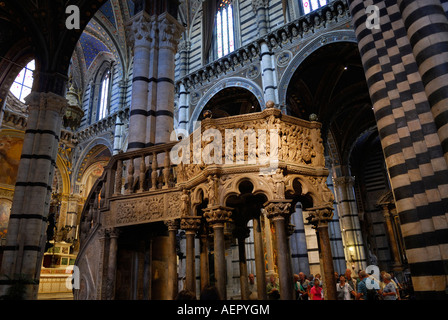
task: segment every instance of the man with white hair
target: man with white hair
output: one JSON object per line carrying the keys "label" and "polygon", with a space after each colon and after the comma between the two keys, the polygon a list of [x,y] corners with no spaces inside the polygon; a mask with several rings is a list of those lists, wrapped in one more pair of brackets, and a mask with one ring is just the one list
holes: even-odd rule
{"label": "man with white hair", "polygon": [[385,284],[385,285],[382,291],[383,300],[395,300],[397,299],[397,295],[395,286],[394,285],[391,281],[391,276],[389,273],[385,273],[383,276],[383,280]]}

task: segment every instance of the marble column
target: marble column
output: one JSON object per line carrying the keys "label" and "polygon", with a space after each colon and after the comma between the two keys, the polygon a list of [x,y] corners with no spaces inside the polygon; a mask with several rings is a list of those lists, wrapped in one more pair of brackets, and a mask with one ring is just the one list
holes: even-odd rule
{"label": "marble column", "polygon": [[364,270],[367,266],[366,254],[365,253],[361,227],[359,219],[354,190],[354,185],[355,181],[354,177],[348,176],[333,178],[334,191],[339,217],[339,221],[343,237],[344,245],[346,252],[346,258],[347,262],[351,262],[347,267],[348,269],[352,267],[351,263],[355,264],[355,270]]}
{"label": "marble column", "polygon": [[174,96],[175,56],[179,40],[184,28],[176,19],[167,13],[164,13],[157,17],[159,36],[158,51],[157,90],[157,100],[155,116],[156,118],[155,144],[167,143],[170,142],[170,137],[173,130],[174,120]]}
{"label": "marble column", "polygon": [[330,206],[324,207],[316,207],[308,210],[309,214],[308,218],[310,223],[312,224],[318,235],[319,247],[322,261],[321,262],[323,270],[323,280],[326,288],[325,297],[326,300],[336,300],[336,283],[334,275],[333,257],[331,250],[331,245],[328,230],[328,223],[332,220],[333,214],[333,208]]}
{"label": "marble column", "polygon": [[274,200],[265,203],[266,216],[271,220],[275,227],[275,242],[277,254],[277,260],[279,277],[280,297],[283,300],[290,300],[294,299],[294,295],[293,278],[291,270],[291,263],[290,261],[291,257],[288,244],[288,236],[286,226],[287,221],[289,219],[291,206],[290,200]]}
{"label": "marble column", "polygon": [[296,206],[295,211],[291,217],[291,222],[295,225],[295,229],[290,241],[291,241],[292,258],[293,260],[296,273],[300,272],[304,272],[304,274],[309,275],[310,273],[309,261],[308,254],[303,215],[302,208],[300,202]]}
{"label": "marble column", "polygon": [[178,291],[178,285],[177,262],[176,240],[176,236],[179,228],[179,220],[169,220],[164,223],[168,227],[169,247],[170,249],[168,261],[168,290],[172,292],[169,294],[174,300],[177,295]]}
{"label": "marble column", "polygon": [[204,215],[208,223],[212,226],[213,230],[214,238],[214,259],[215,285],[219,293],[222,300],[227,300],[226,283],[226,272],[225,249],[224,227],[226,222],[228,221],[231,215],[231,209],[229,208],[218,206],[212,206],[204,210]]}
{"label": "marble column", "polygon": [[261,42],[260,47],[261,68],[262,72],[262,80],[263,86],[264,98],[266,102],[271,101],[278,103],[277,93],[277,89],[275,81],[275,74],[274,53],[271,52],[269,44],[267,39]]}
{"label": "marble column", "polygon": [[120,232],[120,230],[116,228],[108,229],[107,231],[110,239],[109,244],[109,251],[108,260],[106,289],[107,287],[106,298],[108,300],[113,300],[115,296],[115,284],[116,280],[117,262],[118,243],[118,239]]}
{"label": "marble column", "polygon": [[200,236],[200,287],[201,291],[202,289],[210,284],[209,264],[208,255],[209,255],[208,244],[208,234],[203,232]]}
{"label": "marble column", "polygon": [[393,263],[393,269],[396,270],[401,270],[402,264],[401,266],[400,251],[398,245],[397,238],[395,234],[393,223],[392,219],[393,219],[388,205],[384,204],[382,207],[382,211],[385,221],[386,225],[386,229],[392,255]]}
{"label": "marble column", "polygon": [[201,217],[193,216],[189,216],[181,218],[181,229],[185,230],[186,236],[186,274],[185,289],[196,293],[195,278],[195,244],[194,246],[196,232],[199,230],[200,226]]}
{"label": "marble column", "polygon": [[268,10],[269,6],[269,1],[267,0],[252,0],[252,8],[254,13],[256,17],[257,28],[259,37],[262,37],[268,33],[268,23],[266,11]]}
{"label": "marble column", "polygon": [[[188,130],[188,123],[189,117],[188,113],[189,107],[189,95],[187,87],[185,81],[182,81],[179,85],[178,110],[179,113],[178,118],[178,129],[184,130]],[[179,78],[183,78],[187,75],[188,67],[188,56],[191,46],[190,41],[185,40],[180,43],[178,51],[179,51],[179,63],[180,67],[179,74]]]}
{"label": "marble column", "polygon": [[248,274],[247,269],[247,263],[245,245],[245,240],[249,235],[249,231],[247,227],[240,227],[235,232],[237,239],[238,243],[239,265],[240,274],[240,278],[241,300],[248,300],[249,298]]}
{"label": "marble column", "polygon": [[262,232],[262,227],[260,221],[260,217],[253,219],[254,246],[255,252],[255,266],[256,272],[257,294],[259,300],[267,300],[266,285],[266,275],[263,243]]}
{"label": "marble column", "polygon": [[143,148],[147,146],[146,141],[147,141],[146,134],[148,130],[150,131],[154,128],[147,128],[147,121],[148,113],[147,106],[149,97],[150,69],[150,62],[154,60],[153,50],[154,52],[155,34],[156,31],[153,25],[151,18],[144,10],[134,16],[128,25],[128,36],[129,42],[133,49],[134,54],[133,61],[133,73],[132,86],[131,107],[129,119],[128,146],[128,151]]}
{"label": "marble column", "polygon": [[[36,299],[37,295],[39,278],[46,240],[47,218],[48,217],[54,172],[63,116],[68,105],[67,100],[62,96],[49,92],[33,92],[25,98],[29,113],[20,163],[18,169],[14,195],[5,247],[4,248],[1,273],[3,280],[0,286],[0,296],[6,294],[8,288],[18,276],[24,277],[32,283],[26,286],[25,299]],[[10,279],[3,278],[6,274]]]}

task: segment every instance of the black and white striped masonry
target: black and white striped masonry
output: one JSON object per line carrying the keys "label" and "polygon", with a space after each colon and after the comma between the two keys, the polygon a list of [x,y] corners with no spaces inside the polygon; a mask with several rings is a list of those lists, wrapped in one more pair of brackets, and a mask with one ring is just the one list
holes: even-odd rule
{"label": "black and white striped masonry", "polygon": [[[350,9],[375,115],[401,227],[416,296],[421,299],[446,298],[448,254],[448,225],[446,217],[448,210],[448,169],[438,129],[443,129],[443,123],[436,123],[442,118],[435,118],[433,108],[440,99],[436,99],[427,92],[437,92],[439,87],[428,82],[429,74],[420,71],[434,69],[435,75],[439,72],[437,55],[430,55],[431,45],[425,45],[426,49],[421,47],[417,37],[421,35],[417,30],[438,34],[436,26],[425,28],[435,16],[440,17],[440,10],[413,10],[417,4],[424,1],[404,1],[352,0],[350,4]],[[365,9],[370,5],[376,5],[380,11],[380,29],[369,29],[366,25],[368,14]],[[448,47],[442,44],[436,48],[441,55],[448,53]],[[441,7],[440,1],[429,1],[435,6]],[[439,76],[432,76],[435,80]]]}
{"label": "black and white striped masonry", "polygon": [[7,242],[4,248],[1,275],[8,275],[9,279],[1,279],[0,295],[5,294],[5,289],[10,285],[9,281],[14,281],[17,274],[36,282],[26,293],[27,298],[36,296],[38,288],[40,271],[46,239],[47,220],[52,189],[52,185],[62,123],[62,118],[68,105],[67,101],[64,97],[51,93],[44,93],[32,92],[26,99],[29,111],[27,126],[17,178],[15,186],[14,196],[8,228]]}

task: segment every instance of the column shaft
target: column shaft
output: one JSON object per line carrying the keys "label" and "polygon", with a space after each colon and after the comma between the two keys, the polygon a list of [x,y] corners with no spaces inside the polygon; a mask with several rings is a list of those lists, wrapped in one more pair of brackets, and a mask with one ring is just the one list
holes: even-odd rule
{"label": "column shaft", "polygon": [[261,300],[267,300],[266,287],[266,278],[265,265],[263,243],[262,230],[260,222],[260,218],[255,218],[257,219],[253,219],[254,245],[255,251],[255,261],[257,289],[258,299]]}
{"label": "column shaft", "polygon": [[[24,277],[29,281],[34,281],[33,285],[27,284],[26,299],[33,299],[37,298],[38,282],[46,240],[47,220],[51,195],[53,178],[63,115],[67,106],[67,100],[61,96],[53,93],[43,93],[33,92],[26,99],[29,113],[27,127],[17,177],[6,242],[0,274],[9,276],[12,282],[17,277]],[[0,295],[6,294],[9,284],[0,286]]]}

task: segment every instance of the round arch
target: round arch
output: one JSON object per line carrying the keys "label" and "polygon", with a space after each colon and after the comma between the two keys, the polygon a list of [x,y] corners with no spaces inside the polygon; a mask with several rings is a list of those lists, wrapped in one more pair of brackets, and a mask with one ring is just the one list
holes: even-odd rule
{"label": "round arch", "polygon": [[72,179],[73,186],[75,186],[77,181],[79,182],[80,177],[85,169],[86,161],[90,158],[89,154],[97,148],[103,148],[103,151],[107,150],[112,158],[112,154],[113,147],[107,139],[102,137],[98,137],[89,143],[82,151],[77,158],[76,164],[74,165]]}
{"label": "round arch", "polygon": [[287,102],[287,94],[289,85],[295,73],[298,68],[305,60],[309,56],[314,52],[320,48],[328,44],[340,42],[346,42],[357,43],[356,35],[355,35],[354,31],[348,30],[338,30],[336,31],[331,31],[323,34],[316,38],[301,49],[291,60],[281,78],[279,82],[278,88],[279,102],[281,106],[286,106]]}
{"label": "round arch", "polygon": [[214,85],[202,96],[194,110],[191,116],[188,127],[190,132],[192,132],[194,128],[194,124],[199,117],[203,109],[206,105],[217,93],[226,88],[235,87],[245,89],[251,93],[256,97],[259,104],[263,111],[265,107],[265,103],[262,90],[257,84],[250,80],[244,78],[238,77],[233,77],[225,79],[218,82]]}

